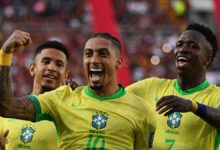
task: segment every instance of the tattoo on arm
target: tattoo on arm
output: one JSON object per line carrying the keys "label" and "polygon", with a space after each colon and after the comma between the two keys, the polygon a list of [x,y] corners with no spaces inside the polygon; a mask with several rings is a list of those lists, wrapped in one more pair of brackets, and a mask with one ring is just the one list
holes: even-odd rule
{"label": "tattoo on arm", "polygon": [[7,117],[15,118],[20,119],[26,120],[35,121],[35,110],[34,106],[32,102],[27,96],[19,98],[13,99],[12,82],[10,72],[10,67],[0,65],[0,109],[0,116]]}
{"label": "tattoo on arm", "polygon": [[33,104],[31,100],[26,96],[24,97],[16,98],[11,100],[11,102],[7,103],[0,107],[4,108],[4,112],[3,112],[4,117],[15,118],[25,120],[35,121],[35,109]]}
{"label": "tattoo on arm", "polygon": [[10,72],[10,67],[6,66],[4,66],[0,65],[0,98],[7,99],[7,98],[11,98],[13,96],[12,92],[13,94],[12,88],[12,84]]}

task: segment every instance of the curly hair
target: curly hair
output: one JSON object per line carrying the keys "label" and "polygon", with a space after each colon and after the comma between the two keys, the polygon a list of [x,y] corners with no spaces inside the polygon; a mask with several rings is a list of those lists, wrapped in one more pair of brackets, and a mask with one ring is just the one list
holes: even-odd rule
{"label": "curly hair", "polygon": [[211,45],[212,49],[212,54],[213,60],[214,58],[216,55],[216,53],[218,48],[218,44],[217,41],[216,36],[209,27],[206,26],[202,24],[194,23],[193,24],[189,24],[185,29],[185,31],[188,30],[193,30],[198,32],[202,34]]}

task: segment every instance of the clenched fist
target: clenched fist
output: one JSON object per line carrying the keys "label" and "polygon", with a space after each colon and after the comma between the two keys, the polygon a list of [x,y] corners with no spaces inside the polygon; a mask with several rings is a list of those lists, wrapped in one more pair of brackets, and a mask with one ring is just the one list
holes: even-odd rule
{"label": "clenched fist", "polygon": [[19,30],[15,30],[12,34],[5,42],[2,47],[2,51],[3,50],[7,53],[15,53],[21,51],[28,45],[32,42],[31,39],[30,34],[26,32]]}

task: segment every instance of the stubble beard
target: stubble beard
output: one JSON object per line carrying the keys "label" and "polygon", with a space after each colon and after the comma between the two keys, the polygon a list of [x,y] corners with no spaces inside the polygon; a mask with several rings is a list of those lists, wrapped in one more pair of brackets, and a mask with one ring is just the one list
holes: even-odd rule
{"label": "stubble beard", "polygon": [[54,90],[54,88],[47,86],[42,86],[41,89],[41,94],[45,93],[43,92],[48,92]]}

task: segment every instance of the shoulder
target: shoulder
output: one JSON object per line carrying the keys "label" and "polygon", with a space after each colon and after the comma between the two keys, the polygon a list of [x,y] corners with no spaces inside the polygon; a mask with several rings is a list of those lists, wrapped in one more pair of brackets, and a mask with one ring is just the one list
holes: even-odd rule
{"label": "shoulder", "polygon": [[133,86],[141,86],[155,84],[159,84],[171,81],[170,79],[160,78],[154,77],[150,77],[152,78],[147,78],[136,82],[128,86],[127,88],[129,88]]}
{"label": "shoulder", "polygon": [[209,94],[216,95],[216,96],[220,96],[220,87],[216,85],[211,83],[211,85],[210,83],[207,89],[207,92],[209,92]]}
{"label": "shoulder", "polygon": [[127,104],[131,106],[130,107],[129,111],[133,111],[139,116],[141,116],[146,119],[147,118],[151,115],[153,115],[150,117],[153,117],[155,112],[154,109],[154,105],[153,105],[148,101],[150,100],[147,100],[132,93],[126,92],[125,97],[126,95],[127,103]]}
{"label": "shoulder", "polygon": [[143,107],[141,106],[146,107],[146,106],[149,107],[148,104],[147,100],[146,100],[143,98],[137,95],[130,92],[126,92],[125,97],[126,101],[131,104],[137,107]]}
{"label": "shoulder", "polygon": [[129,92],[135,93],[133,94],[138,95],[142,97],[151,93],[148,92],[153,91],[158,91],[165,86],[169,85],[173,85],[173,84],[175,80],[173,80],[161,78],[151,77],[153,78],[148,78],[137,82],[133,84],[132,84],[125,89]]}
{"label": "shoulder", "polygon": [[219,99],[220,102],[220,87],[215,85],[216,84],[210,84],[209,89],[209,94],[213,96],[211,97],[216,97],[214,98]]}
{"label": "shoulder", "polygon": [[199,96],[199,101],[200,101],[205,104],[212,107],[219,107],[220,109],[220,87],[219,87],[214,84],[208,84],[210,85],[206,88],[197,92]]}
{"label": "shoulder", "polygon": [[73,89],[68,85],[64,85],[52,91],[43,93],[44,94],[40,94],[40,95],[36,97],[62,97],[74,94],[80,93],[84,88],[84,86],[77,87],[75,90],[71,90]]}

